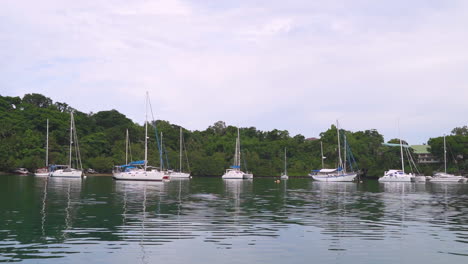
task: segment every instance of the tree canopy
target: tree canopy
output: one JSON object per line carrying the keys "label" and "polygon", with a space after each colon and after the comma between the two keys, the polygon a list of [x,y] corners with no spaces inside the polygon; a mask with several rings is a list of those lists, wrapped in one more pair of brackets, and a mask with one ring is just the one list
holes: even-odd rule
{"label": "tree canopy", "polygon": [[[134,122],[116,110],[101,111],[96,113],[85,114],[75,109],[66,103],[54,102],[45,95],[27,93],[23,98],[17,97],[0,96],[0,171],[8,171],[17,167],[23,167],[34,170],[45,165],[46,120],[49,119],[49,159],[51,164],[67,164],[70,112],[74,110],[77,132],[80,143],[81,154],[85,168],[93,168],[101,172],[110,172],[113,166],[125,163],[125,137],[127,128],[130,134],[131,158],[136,161],[144,158],[144,127]],[[284,148],[287,147],[288,171],[289,175],[307,175],[311,169],[321,169],[320,140],[323,145],[325,167],[329,168],[336,167],[338,162],[337,147],[337,133],[335,125],[331,125],[329,129],[321,133],[319,140],[306,140],[303,135],[292,136],[285,130],[260,131],[254,127],[244,127],[240,129],[243,169],[251,171],[258,176],[279,176],[283,169]],[[222,121],[218,121],[203,131],[191,131],[183,128],[183,134],[191,171],[193,175],[221,175],[233,161],[237,128]],[[341,129],[340,134],[347,141],[360,169],[369,175],[376,176],[382,175],[384,170],[400,167],[400,159],[399,148],[383,146],[383,136],[375,129],[354,132]],[[160,150],[157,144],[161,131],[164,139],[163,148],[163,167],[168,168],[179,168],[179,126],[163,120],[157,120],[152,123],[149,136],[149,163],[154,166],[160,166]],[[468,156],[467,126],[454,129],[453,134],[447,138],[452,168],[462,170],[468,165],[464,158]],[[429,140],[432,152],[437,158],[443,156],[442,137]],[[399,139],[389,141],[399,143]]]}

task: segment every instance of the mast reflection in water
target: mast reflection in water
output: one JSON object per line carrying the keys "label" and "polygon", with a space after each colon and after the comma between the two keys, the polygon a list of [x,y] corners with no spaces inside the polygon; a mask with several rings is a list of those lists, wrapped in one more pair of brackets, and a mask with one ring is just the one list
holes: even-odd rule
{"label": "mast reflection in water", "polygon": [[468,184],[379,183],[373,180],[362,184],[315,182],[304,179],[291,179],[277,183],[272,178],[249,180],[224,180],[217,178],[180,179],[169,182],[136,182],[114,181],[109,177],[89,177],[85,179],[42,178],[8,175],[0,177],[0,262],[20,261],[38,263],[81,263],[88,261],[95,263],[152,263],[156,262],[175,263],[203,263],[207,262],[228,263],[303,263],[310,260],[339,263],[396,263],[414,262],[439,263],[444,260],[453,263],[465,263],[468,259]]}

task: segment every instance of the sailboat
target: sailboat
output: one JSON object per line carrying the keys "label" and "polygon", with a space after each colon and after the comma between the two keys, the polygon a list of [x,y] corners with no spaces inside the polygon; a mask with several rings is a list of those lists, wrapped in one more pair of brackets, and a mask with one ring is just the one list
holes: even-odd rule
{"label": "sailboat", "polygon": [[431,182],[465,182],[468,180],[467,179],[461,176],[457,176],[452,174],[447,173],[447,161],[446,152],[447,154],[446,147],[446,137],[444,134],[444,172],[441,172],[435,173],[433,177],[428,180]]}
{"label": "sailboat", "polygon": [[[81,158],[76,130],[73,113],[71,110],[70,115],[70,135],[69,158],[69,165],[55,165],[51,166],[51,171],[50,176],[55,177],[60,177],[79,178],[83,176],[83,172],[82,167]],[[75,145],[75,156],[77,165],[81,169],[76,169],[72,168],[73,145]]]}
{"label": "sailboat", "polygon": [[129,152],[130,150],[130,160],[132,160],[131,155],[131,153],[129,135],[128,128],[126,131],[125,151],[125,164],[123,165],[118,165],[114,167],[113,172],[113,176],[118,175],[123,172],[126,171],[135,170],[139,170],[143,171],[143,169],[137,167],[140,165],[142,165],[145,163],[142,161],[134,161],[136,162],[131,161],[130,163],[128,162]]}
{"label": "sailboat", "polygon": [[163,171],[156,168],[148,165],[148,112],[149,96],[147,92],[146,97],[146,103],[145,126],[145,155],[144,160],[137,161],[131,162],[125,165],[120,166],[119,170],[114,171],[113,176],[114,180],[123,180],[146,181],[158,181],[169,180],[169,176],[166,175]]}
{"label": "sailboat", "polygon": [[240,168],[241,159],[240,144],[240,136],[239,127],[237,130],[237,136],[235,150],[234,161],[234,165],[233,165],[228,169],[227,169],[222,177],[224,179],[249,179],[253,178],[253,174],[249,173],[244,173]]}
{"label": "sailboat", "polygon": [[37,169],[34,175],[37,176],[49,176],[49,168],[48,153],[49,145],[48,147],[49,139],[49,121],[47,118],[46,133],[46,152],[45,167],[44,167]]}
{"label": "sailboat", "polygon": [[280,178],[285,180],[289,178],[289,176],[287,174],[287,159],[286,152],[286,148],[285,146],[284,153],[284,172],[281,176]]}
{"label": "sailboat", "polygon": [[[183,134],[182,127],[180,127],[180,140],[179,159],[179,171],[177,172],[171,172],[170,177],[173,178],[189,178],[190,176],[190,172],[183,172],[182,170],[183,144]],[[187,163],[188,165],[188,162]]]}
{"label": "sailboat", "polygon": [[[334,182],[349,182],[353,181],[356,177],[358,173],[352,172],[347,172],[346,167],[346,153],[344,163],[341,154],[340,134],[338,120],[336,128],[337,130],[338,154],[338,168],[332,169],[325,169],[322,165],[322,169],[318,170],[313,170],[311,174],[309,174],[313,179],[317,181]],[[322,151],[322,163],[323,165],[323,150],[321,147]],[[347,147],[345,142],[345,152]]]}
{"label": "sailboat", "polygon": [[403,146],[402,143],[401,136],[399,136],[401,157],[401,164],[402,168],[403,169],[399,170],[392,169],[384,172],[384,176],[381,177],[377,180],[380,182],[409,182],[414,181],[414,177],[411,173],[409,174],[405,173],[404,166]]}

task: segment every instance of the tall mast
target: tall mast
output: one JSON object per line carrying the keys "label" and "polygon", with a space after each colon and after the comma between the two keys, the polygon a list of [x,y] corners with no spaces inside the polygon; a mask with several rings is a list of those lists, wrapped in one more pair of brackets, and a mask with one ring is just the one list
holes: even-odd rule
{"label": "tall mast", "polygon": [[241,158],[240,143],[240,136],[239,127],[238,130],[237,145],[238,158],[237,159],[238,164],[236,164],[239,168],[240,170],[240,165],[241,161],[240,163]]}
{"label": "tall mast", "polygon": [[444,172],[447,173],[447,167],[446,152],[447,152],[446,149],[446,137],[444,134]]}
{"label": "tall mast", "polygon": [[164,133],[160,132],[160,141],[161,145],[160,158],[160,169],[162,172],[163,168],[163,134]]}
{"label": "tall mast", "polygon": [[287,159],[286,161],[287,157],[286,152],[286,146],[285,148],[284,158],[285,166],[285,175],[287,175]]}
{"label": "tall mast", "polygon": [[46,138],[46,167],[48,167],[49,163],[48,159],[49,143],[49,119],[47,119]]}
{"label": "tall mast", "polygon": [[145,151],[144,168],[146,173],[147,167],[147,161],[148,157],[147,144],[148,138],[147,134],[148,128],[147,124],[148,122],[148,104],[149,96],[147,91],[146,94],[146,104],[145,109],[146,107],[145,116]]}
{"label": "tall mast", "polygon": [[324,163],[323,148],[323,143],[324,142],[320,141],[321,151],[321,156],[322,170],[324,167]]}
{"label": "tall mast", "polygon": [[398,134],[400,142],[401,156],[401,158],[402,170],[404,174],[404,165],[403,150],[402,142],[400,133],[400,129],[399,120],[398,121]]}
{"label": "tall mast", "polygon": [[346,173],[346,169],[347,153],[347,141],[346,134],[344,134],[344,153],[343,168],[344,172]]}
{"label": "tall mast", "polygon": [[128,164],[128,153],[129,139],[128,128],[126,131],[126,160],[125,164]]}
{"label": "tall mast", "polygon": [[179,153],[180,159],[180,164],[179,168],[180,166],[179,172],[182,172],[182,154],[183,150],[182,143],[182,127],[180,127],[180,155]]}
{"label": "tall mast", "polygon": [[[235,150],[234,161],[234,165],[233,163],[234,167],[238,167],[237,166],[238,152],[237,153],[238,145],[238,138],[236,138]],[[238,168],[234,168],[236,169]]]}
{"label": "tall mast", "polygon": [[70,143],[69,150],[70,148],[69,157],[69,167],[71,168],[72,166],[71,162],[72,156],[72,152],[73,136],[72,138],[73,132],[73,113],[71,110],[70,115],[71,113],[70,124]]}
{"label": "tall mast", "polygon": [[339,124],[337,119],[336,121],[337,127],[336,125],[337,131],[338,145],[338,149],[339,163],[339,167],[342,167],[342,163],[341,150],[340,141]]}
{"label": "tall mast", "polygon": [[182,127],[179,127],[180,131],[180,137],[179,142],[180,140],[179,156],[179,172],[182,172]]}

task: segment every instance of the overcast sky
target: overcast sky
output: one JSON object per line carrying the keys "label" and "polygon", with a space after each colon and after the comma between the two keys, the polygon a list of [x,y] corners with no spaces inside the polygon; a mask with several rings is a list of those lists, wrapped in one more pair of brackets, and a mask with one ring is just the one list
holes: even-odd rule
{"label": "overcast sky", "polygon": [[156,118],[166,120],[193,130],[202,130],[220,119],[229,125],[254,126],[261,130],[281,129],[309,137],[316,137],[338,119],[344,129],[353,130],[377,129],[387,140],[398,137],[397,119],[400,119],[401,136],[412,144],[419,144],[468,123],[468,1],[402,0],[385,1],[371,0],[327,0],[321,1],[299,0],[278,1],[270,0],[240,0],[232,1],[210,0],[79,0],[0,0],[0,95],[21,96],[27,93],[41,93],[56,101],[65,102],[85,113],[115,109],[140,123],[144,120],[144,91],[149,91]]}

